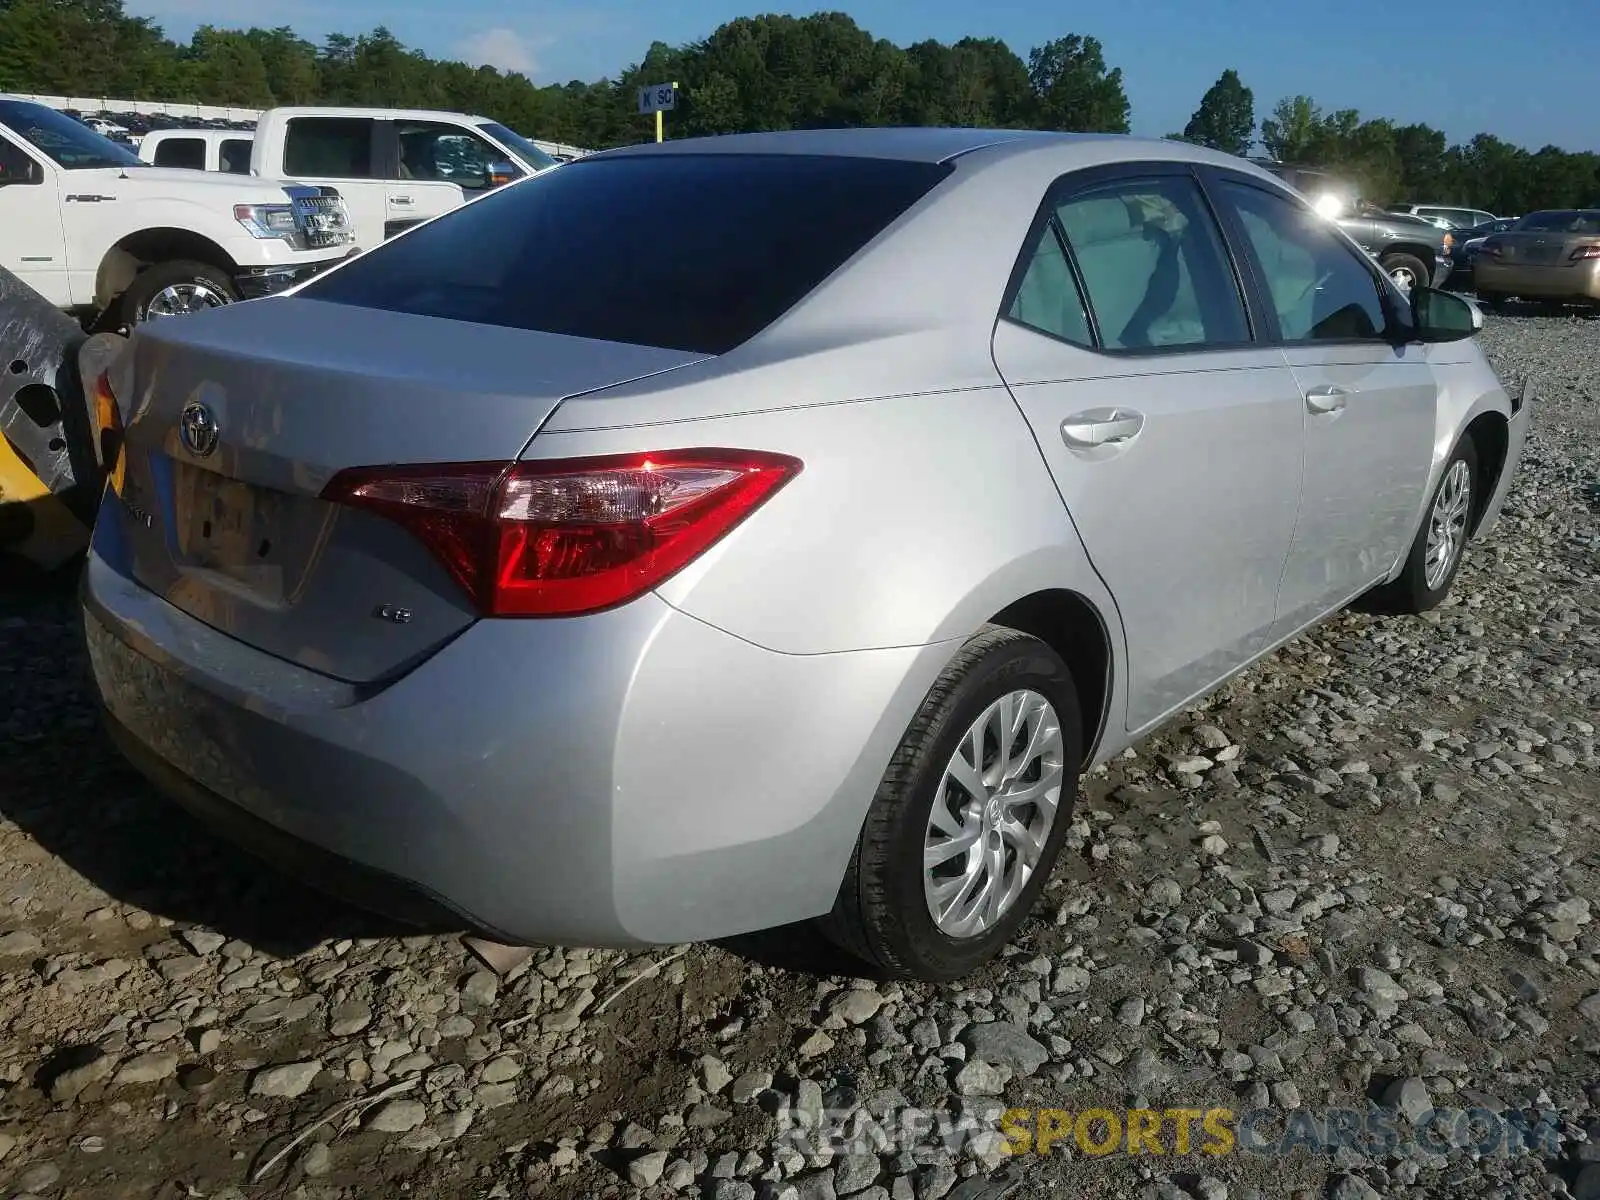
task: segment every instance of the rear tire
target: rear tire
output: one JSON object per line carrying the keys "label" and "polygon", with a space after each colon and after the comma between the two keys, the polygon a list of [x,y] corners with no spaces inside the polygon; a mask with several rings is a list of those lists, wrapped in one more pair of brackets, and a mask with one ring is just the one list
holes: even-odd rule
{"label": "rear tire", "polygon": [[[1457,573],[1476,518],[1479,471],[1478,455],[1471,437],[1464,437],[1448,460],[1428,504],[1427,510],[1401,572],[1394,580],[1368,593],[1371,610],[1396,615],[1416,615],[1434,609],[1446,599]],[[1441,547],[1447,545],[1448,559],[1440,565],[1436,560]]]}
{"label": "rear tire", "polygon": [[[966,976],[998,953],[1028,916],[1051,873],[1070,823],[1082,751],[1082,726],[1076,689],[1066,664],[1047,644],[1017,630],[988,625],[963,646],[933,685],[895,753],[870,808],[832,912],[819,923],[830,940],[885,975],[944,983]],[[1024,705],[1021,728],[1006,747],[995,734],[1010,714],[995,707],[1009,703]],[[926,869],[924,855],[946,837],[970,844]],[[935,894],[952,897],[942,923],[934,917]],[[991,895],[983,881],[992,881],[994,906],[961,903],[964,898]],[[961,928],[964,913],[985,910],[969,928]],[[1044,817],[1056,775],[1053,815]],[[1043,844],[1029,870],[1023,866],[1026,856]],[[1042,805],[1023,799],[1031,792],[1042,793]],[[971,789],[952,777],[958,773],[972,780]]]}
{"label": "rear tire", "polygon": [[136,276],[118,302],[118,314],[124,326],[133,327],[153,317],[176,315],[183,311],[196,312],[239,301],[239,294],[226,270],[216,266],[196,261],[179,260],[151,265]]}
{"label": "rear tire", "polygon": [[[1395,253],[1384,256],[1379,263],[1395,283],[1408,292],[1414,287],[1425,287],[1430,285],[1432,276],[1425,262],[1411,254],[1401,253]],[[1403,277],[1409,277],[1411,283],[1402,283]]]}

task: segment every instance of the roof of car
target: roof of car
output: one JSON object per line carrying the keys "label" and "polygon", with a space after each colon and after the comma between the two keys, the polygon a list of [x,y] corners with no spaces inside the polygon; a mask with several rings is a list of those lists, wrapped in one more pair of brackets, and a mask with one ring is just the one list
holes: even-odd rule
{"label": "roof of car", "polygon": [[490,118],[455,111],[414,109],[372,106],[327,105],[323,106],[278,106],[268,111],[278,118],[312,117],[387,117],[396,119],[417,120],[464,121],[476,124],[489,122]]}
{"label": "roof of car", "polygon": [[976,150],[1012,144],[1054,142],[1059,144],[1121,142],[1142,147],[1141,157],[1184,160],[1215,154],[1166,139],[1136,138],[1123,135],[1067,133],[1034,130],[931,127],[880,127],[866,128],[794,130],[675,139],[659,143],[642,143],[599,152],[586,158],[615,157],[648,154],[714,153],[721,154],[800,154],[845,157],[871,157],[940,163]]}

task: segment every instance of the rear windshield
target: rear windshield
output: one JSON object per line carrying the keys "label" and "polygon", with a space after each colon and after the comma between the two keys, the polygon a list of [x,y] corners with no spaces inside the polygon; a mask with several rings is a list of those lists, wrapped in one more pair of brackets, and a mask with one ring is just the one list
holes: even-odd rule
{"label": "rear windshield", "polygon": [[1524,217],[1514,228],[1519,231],[1572,233],[1577,234],[1600,234],[1600,210],[1570,211],[1538,212]]}
{"label": "rear windshield", "polygon": [[725,353],[773,323],[949,173],[947,165],[866,158],[783,155],[668,154],[585,159],[561,165],[473,202],[301,288],[304,298],[407,313],[711,354]]}

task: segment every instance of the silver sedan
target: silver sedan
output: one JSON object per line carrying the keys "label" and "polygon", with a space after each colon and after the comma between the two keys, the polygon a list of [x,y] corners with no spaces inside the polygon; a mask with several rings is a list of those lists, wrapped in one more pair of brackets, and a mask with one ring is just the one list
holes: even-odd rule
{"label": "silver sedan", "polygon": [[561,165],[419,227],[285,295],[141,328],[100,389],[108,443],[121,446],[87,563],[82,606],[94,673],[115,740],[171,794],[251,847],[360,902],[421,920],[438,915],[502,941],[629,946],[708,939],[810,919],[876,969],[926,979],[956,979],[995,955],[1029,915],[1065,839],[1079,777],[1277,646],[1353,601],[1415,614],[1444,600],[1468,543],[1494,523],[1523,446],[1530,412],[1501,386],[1472,337],[1483,319],[1467,301],[1422,287],[1403,295],[1352,241],[1274,177],[1239,159],[1171,142],[1005,131],[889,129],[745,135],[624,148]]}

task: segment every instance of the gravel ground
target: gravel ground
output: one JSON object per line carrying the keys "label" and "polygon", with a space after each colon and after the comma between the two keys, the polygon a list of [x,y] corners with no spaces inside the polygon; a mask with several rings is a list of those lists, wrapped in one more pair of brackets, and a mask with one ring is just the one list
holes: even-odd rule
{"label": "gravel ground", "polygon": [[[66,591],[11,593],[0,609],[0,1185],[14,1195],[116,1198],[617,1196],[893,1200],[1074,1196],[1142,1198],[1600,1196],[1600,756],[1600,319],[1495,317],[1483,339],[1507,381],[1540,371],[1531,445],[1497,533],[1470,553],[1450,605],[1420,621],[1345,615],[1262,663],[1155,739],[1088,780],[1059,875],[1013,953],[961,987],[931,988],[836,978],[803,930],[646,955],[550,950],[497,979],[447,936],[404,936],[269,874],[166,806],[116,759],[96,730]],[[994,1132],[947,1147],[872,1142],[868,1118],[916,1105],[943,1129],[992,1125],[1001,1107],[1273,1110],[1281,1125],[1373,1102],[1402,1134],[1432,1108],[1554,1114],[1524,1154],[1351,1144],[1279,1157],[1201,1152],[1199,1125],[1187,1152],[1091,1154],[1068,1137],[1049,1155],[1006,1156]],[[779,1141],[780,1119],[854,1110],[852,1153]],[[1169,1120],[1154,1146],[1178,1152]]]}

